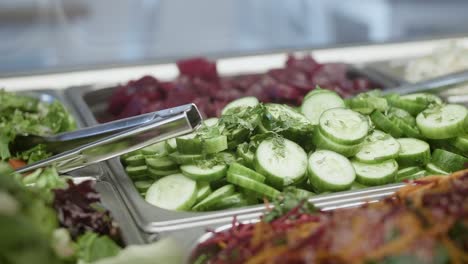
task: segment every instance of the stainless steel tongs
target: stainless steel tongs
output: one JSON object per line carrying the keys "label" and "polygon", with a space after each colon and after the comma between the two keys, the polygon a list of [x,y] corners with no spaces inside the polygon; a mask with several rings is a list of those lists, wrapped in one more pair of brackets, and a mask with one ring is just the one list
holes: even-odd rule
{"label": "stainless steel tongs", "polygon": [[[61,134],[49,137],[32,137],[21,141],[36,145],[40,143],[45,144],[47,149],[52,152],[58,154],[44,160],[17,169],[16,172],[23,173],[54,164],[60,173],[64,173],[119,156],[127,153],[170,138],[180,136],[194,131],[202,123],[202,118],[197,108],[193,103],[172,108],[115,121],[95,126]],[[23,143],[20,147],[27,147]]]}

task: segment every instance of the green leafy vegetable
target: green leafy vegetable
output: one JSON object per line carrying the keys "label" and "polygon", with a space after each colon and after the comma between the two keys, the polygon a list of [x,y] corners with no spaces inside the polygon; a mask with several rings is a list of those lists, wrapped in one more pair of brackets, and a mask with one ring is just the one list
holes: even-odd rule
{"label": "green leafy vegetable", "polygon": [[272,203],[274,207],[267,213],[263,216],[263,221],[269,222],[274,220],[284,215],[288,212],[297,207],[298,207],[299,212],[304,213],[311,213],[317,211],[313,204],[307,201],[301,194],[301,192],[297,192],[295,187],[288,187],[284,189],[281,195],[274,199]]}
{"label": "green leafy vegetable", "polygon": [[93,262],[107,257],[111,257],[116,255],[120,252],[120,247],[111,239],[107,236],[101,236],[95,233],[91,232],[87,232],[78,238],[77,243],[77,256],[79,260],[86,262]]}

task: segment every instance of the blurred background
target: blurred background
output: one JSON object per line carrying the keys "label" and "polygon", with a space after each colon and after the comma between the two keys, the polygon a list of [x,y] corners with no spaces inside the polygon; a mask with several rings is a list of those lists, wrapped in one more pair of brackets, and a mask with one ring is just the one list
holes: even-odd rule
{"label": "blurred background", "polygon": [[468,1],[460,0],[437,1],[433,0],[271,0],[200,0],[194,1],[170,0],[1,0],[0,8],[0,75],[6,76],[26,73],[164,62],[192,56],[220,57],[271,51],[281,49],[300,49],[362,43],[375,43],[468,34]]}

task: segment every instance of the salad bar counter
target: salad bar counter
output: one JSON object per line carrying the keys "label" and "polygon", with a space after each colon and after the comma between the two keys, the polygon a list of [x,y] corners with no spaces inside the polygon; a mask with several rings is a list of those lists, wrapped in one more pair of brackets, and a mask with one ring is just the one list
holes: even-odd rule
{"label": "salad bar counter", "polygon": [[[169,139],[69,173],[69,182],[52,168],[40,169],[25,176],[15,175],[25,186],[43,186],[52,191],[60,225],[68,230],[75,241],[88,230],[107,235],[118,246],[153,242],[169,237],[176,239],[186,261],[192,263],[278,263],[305,260],[307,250],[315,252],[311,257],[327,263],[333,259],[337,263],[352,259],[358,264],[368,259],[381,261],[387,257],[409,253],[398,247],[415,246],[419,243],[414,237],[424,234],[421,222],[415,222],[415,209],[402,202],[410,201],[423,211],[434,212],[436,206],[428,201],[422,206],[416,195],[420,188],[428,198],[439,191],[466,193],[466,174],[460,173],[468,164],[468,92],[462,85],[429,89],[432,79],[468,69],[462,65],[444,73],[432,67],[429,57],[407,58],[396,57],[385,61],[373,61],[370,57],[360,64],[321,61],[304,52],[274,54],[261,56],[283,57],[285,61],[270,66],[239,68],[235,74],[219,73],[216,63],[200,57],[177,62],[179,74],[174,80],[158,76],[158,72],[122,84],[108,85],[94,84],[70,87],[64,91],[37,91],[18,94],[0,91],[0,110],[13,113],[3,116],[0,134],[1,172],[10,174],[12,169],[52,156],[42,145],[20,152],[21,142],[31,135],[44,136],[152,112],[193,102],[204,117],[203,124],[191,134]],[[465,260],[457,242],[450,241],[455,223],[463,222],[459,228],[466,231],[466,198],[462,195],[457,213],[451,211],[442,220],[438,214],[427,216],[425,222],[440,221],[447,224],[437,237],[427,234],[431,243],[420,250],[436,251],[448,260]],[[344,248],[336,239],[343,236],[340,230],[354,228],[346,244],[372,243],[354,238],[368,236],[360,226],[377,224],[379,217],[386,218],[382,232],[373,234],[384,240],[393,234],[394,241],[381,243],[373,236],[375,253],[363,254],[357,246]],[[392,88],[412,82],[418,90],[409,94]],[[104,209],[93,216],[84,204],[96,202]],[[109,219],[106,227],[91,227],[98,218]],[[464,55],[463,40],[449,47]],[[420,229],[418,234],[404,228],[408,223]],[[327,52],[341,54],[347,48],[335,48]],[[86,189],[93,188],[99,195],[84,194]],[[329,252],[323,248],[331,243],[337,244]],[[81,207],[67,203],[78,198]],[[450,65],[459,64],[450,53]],[[372,56],[362,47],[362,57]],[[337,218],[350,218],[338,225]],[[23,98],[34,98],[35,106]],[[69,216],[83,214],[82,219]],[[340,226],[331,231],[329,225]],[[468,72],[456,76],[468,76]]]}

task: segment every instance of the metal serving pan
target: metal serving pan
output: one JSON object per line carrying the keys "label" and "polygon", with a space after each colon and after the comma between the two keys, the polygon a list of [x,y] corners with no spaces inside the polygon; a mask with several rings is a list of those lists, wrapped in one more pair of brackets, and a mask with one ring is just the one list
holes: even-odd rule
{"label": "metal serving pan", "polygon": [[[106,163],[110,171],[110,177],[113,184],[121,195],[138,226],[145,232],[152,233],[181,229],[196,226],[203,226],[213,220],[222,222],[230,219],[234,215],[246,214],[250,217],[261,214],[264,206],[251,206],[237,209],[209,212],[176,212],[158,208],[146,202],[140,195],[127,175],[119,159],[112,159]],[[106,112],[108,100],[117,85],[92,85],[88,86],[71,87],[65,90],[66,97],[71,100],[87,126],[97,124],[98,120],[108,119]],[[368,192],[368,196],[366,194],[369,190],[362,192],[351,192],[348,194],[343,194],[320,196],[314,197],[314,201],[333,201],[342,199],[342,196],[352,200],[362,196],[368,197],[377,196],[384,194],[387,195],[390,193],[386,188]],[[350,65],[349,70],[350,74],[366,77],[385,88],[393,86],[395,84],[391,79],[385,78],[377,78],[374,76],[369,76],[364,72],[357,68]]]}
{"label": "metal serving pan", "polygon": [[[95,182],[95,189],[100,194],[103,205],[110,211],[112,216],[119,225],[123,239],[126,244],[141,244],[145,242],[144,236],[136,226],[125,205],[115,189],[109,181],[109,172],[106,167],[100,164],[96,164],[73,172],[69,174],[75,182],[80,182],[86,180],[91,180]],[[83,119],[78,114],[78,113],[71,103],[65,98],[64,94],[56,90],[34,90],[30,91],[23,91],[17,93],[37,98],[43,102],[50,103],[56,100],[60,101],[67,109],[76,120],[78,127],[83,127],[84,125]]]}

